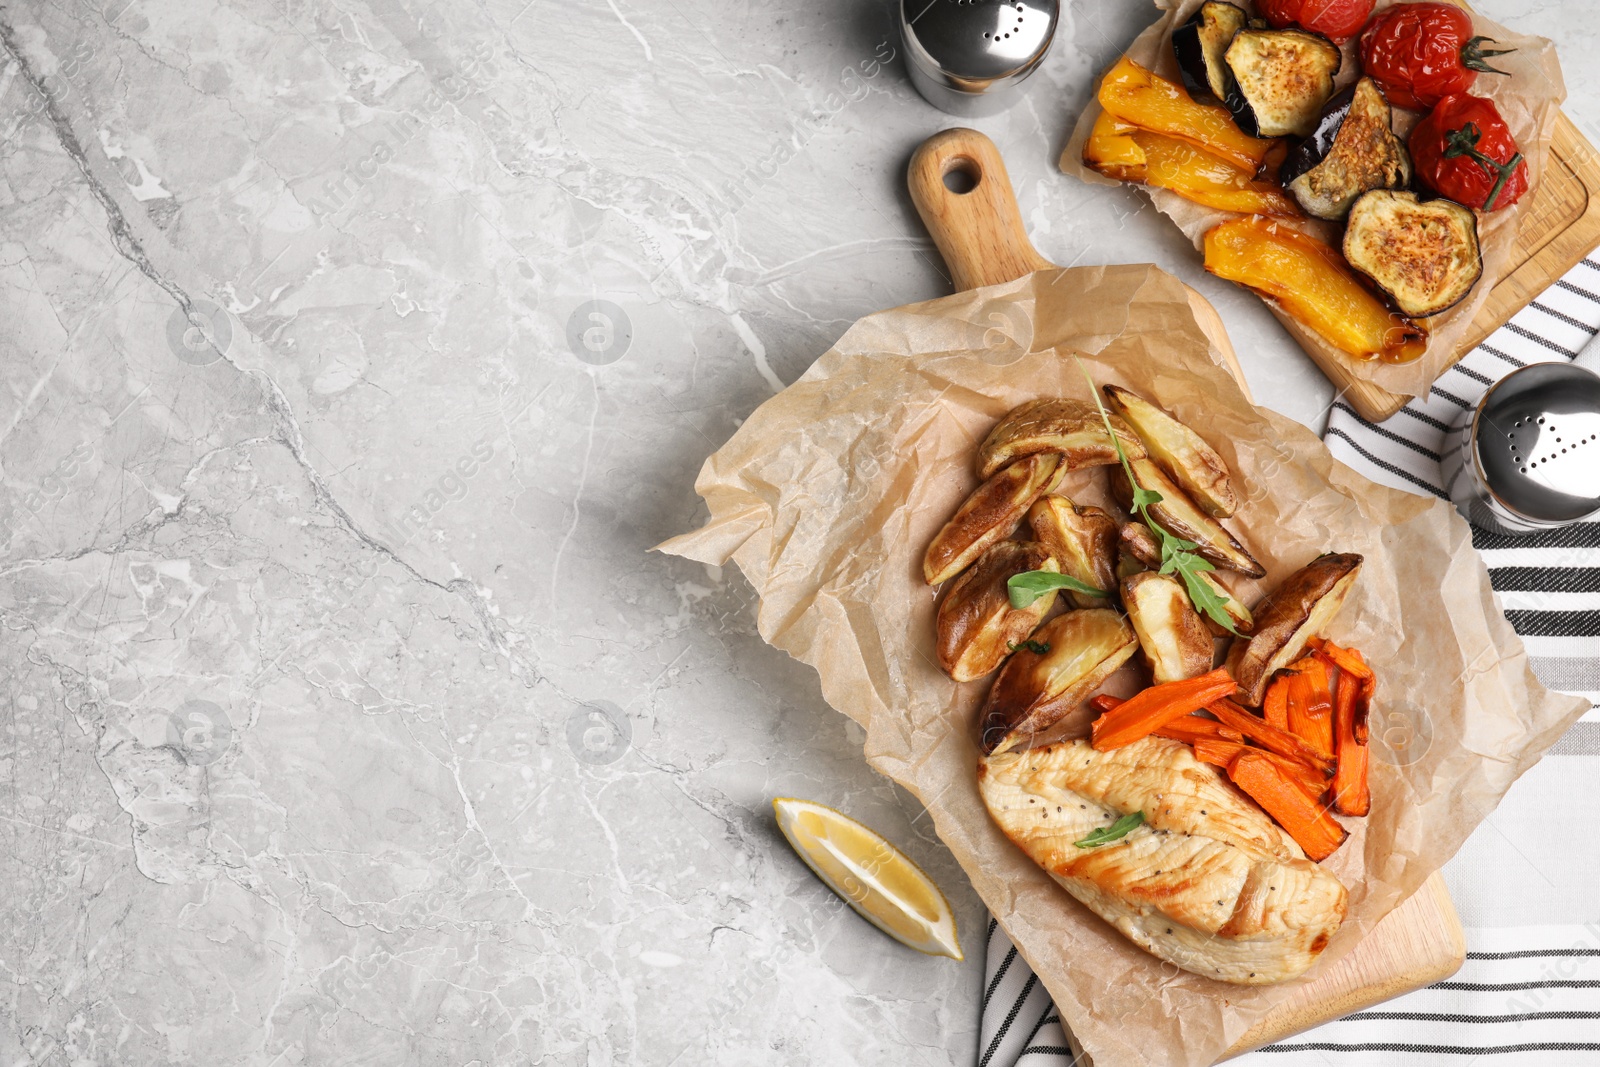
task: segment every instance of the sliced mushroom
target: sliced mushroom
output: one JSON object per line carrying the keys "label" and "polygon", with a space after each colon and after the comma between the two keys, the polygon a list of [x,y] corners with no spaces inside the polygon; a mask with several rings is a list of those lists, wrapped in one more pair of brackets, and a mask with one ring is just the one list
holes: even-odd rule
{"label": "sliced mushroom", "polygon": [[1152,571],[1145,571],[1125,579],[1122,585],[1122,599],[1156,683],[1184,680],[1203,674],[1212,669],[1215,656],[1214,640],[1179,579]]}
{"label": "sliced mushroom", "polygon": [[1051,620],[1034,632],[1033,640],[1048,651],[1038,652],[1026,647],[1018,649],[1001,669],[979,717],[982,725],[981,745],[985,753],[1004,751],[1026,743],[1076,708],[1138,649],[1138,638],[1132,626],[1116,611],[1104,608],[1067,612]]}
{"label": "sliced mushroom", "polygon": [[[1196,552],[1217,566],[1255,577],[1265,576],[1265,569],[1225,528],[1206,514],[1149,458],[1132,462],[1134,473],[1141,488],[1159,493],[1162,499],[1148,508],[1153,519],[1172,535],[1197,544]],[[1121,470],[1114,470],[1111,477],[1113,493],[1121,507],[1131,510],[1132,492],[1126,476]]]}
{"label": "sliced mushroom", "polygon": [[957,682],[973,681],[996,670],[1015,646],[1026,640],[1055,603],[1056,591],[1045,593],[1025,608],[1012,608],[1006,581],[1015,574],[1037,570],[1059,572],[1057,561],[1044,545],[1034,542],[1002,541],[992,546],[948,587],[936,613],[936,648],[940,666]]}
{"label": "sliced mushroom", "polygon": [[[1116,587],[1115,554],[1118,524],[1112,516],[1100,508],[1089,506],[1080,507],[1064,496],[1046,494],[1029,509],[1028,520],[1035,539],[1046,547],[1060,565],[1061,572],[1103,591],[1109,596]],[[1106,606],[1108,599],[1071,591],[1070,598],[1079,609]]]}
{"label": "sliced mushroom", "polygon": [[1179,484],[1208,515],[1219,518],[1232,515],[1238,504],[1227,464],[1213,448],[1188,426],[1163,409],[1129,390],[1108,384],[1103,389],[1112,409],[1130,425],[1146,447],[1149,457],[1170,477]]}
{"label": "sliced mushroom", "polygon": [[1320,634],[1340,609],[1359,572],[1363,557],[1353,553],[1322,555],[1286,579],[1279,588],[1256,607],[1254,634],[1234,641],[1226,665],[1241,687],[1243,702],[1259,707],[1273,673],[1300,658],[1310,638]]}
{"label": "sliced mushroom", "polygon": [[957,575],[994,543],[1008,536],[1021,521],[1036,499],[1055,488],[1065,471],[1057,455],[1041,453],[1025,457],[989,477],[961,506],[930,543],[924,558],[924,575],[928,584],[937,585]]}
{"label": "sliced mushroom", "polygon": [[[1044,452],[1061,455],[1066,471],[1118,463],[1115,448],[1097,409],[1090,402],[1071,399],[1041,399],[1025,403],[1012,411],[993,428],[980,447],[978,455],[980,476],[986,478],[1005,465],[1023,456]],[[1111,421],[1129,458],[1144,457],[1145,449],[1129,426],[1114,415]]]}

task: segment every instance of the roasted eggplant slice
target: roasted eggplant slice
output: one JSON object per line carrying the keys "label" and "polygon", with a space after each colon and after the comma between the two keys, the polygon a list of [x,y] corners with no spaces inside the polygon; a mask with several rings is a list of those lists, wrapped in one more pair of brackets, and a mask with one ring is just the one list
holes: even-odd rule
{"label": "roasted eggplant slice", "polygon": [[1235,35],[1246,27],[1249,18],[1244,11],[1233,4],[1214,0],[1206,0],[1192,18],[1173,32],[1172,42],[1183,84],[1194,99],[1207,103],[1220,103],[1226,100],[1232,83],[1232,76],[1224,60],[1224,56]]}
{"label": "roasted eggplant slice", "polygon": [[[987,478],[1001,468],[1019,458],[1040,453],[1059,454],[1066,471],[1118,463],[1116,450],[1097,410],[1091,402],[1072,399],[1041,399],[1025,403],[1014,409],[991,430],[978,451],[980,477]],[[1119,418],[1113,417],[1112,424],[1129,456],[1144,457],[1145,449],[1131,428]]]}
{"label": "roasted eggplant slice", "polygon": [[1324,554],[1293,574],[1256,608],[1254,634],[1233,642],[1226,665],[1240,685],[1243,702],[1259,707],[1273,674],[1300,657],[1310,638],[1321,634],[1342,605],[1359,572],[1363,557],[1357,554]]}
{"label": "roasted eggplant slice", "polygon": [[1122,599],[1156,683],[1190,679],[1211,670],[1215,656],[1213,637],[1194,608],[1180,579],[1152,571],[1145,571],[1125,579],[1121,586]]}
{"label": "roasted eggplant slice", "polygon": [[1324,109],[1314,132],[1296,147],[1280,171],[1280,181],[1307,214],[1332,221],[1347,217],[1351,206],[1363,193],[1376,189],[1402,189],[1410,184],[1413,169],[1405,144],[1392,130],[1392,109],[1373,79],[1365,77],[1333,98]]}
{"label": "roasted eggplant slice", "polygon": [[1195,102],[1179,84],[1160,77],[1124,56],[1103,76],[1097,95],[1099,105],[1117,119],[1145,130],[1179,139],[1211,153],[1252,174],[1262,169],[1273,143],[1253,137],[1241,131],[1225,108]]}
{"label": "roasted eggplant slice", "polygon": [[1238,503],[1226,463],[1214,449],[1189,427],[1163,409],[1129,390],[1113,385],[1102,387],[1112,410],[1129,424],[1145,446],[1149,456],[1212,517],[1232,516]]}
{"label": "roasted eggplant slice", "polygon": [[[1190,500],[1180,487],[1167,477],[1156,464],[1147,458],[1131,462],[1141,488],[1158,492],[1163,499],[1149,507],[1152,518],[1170,534],[1197,544],[1196,552],[1217,566],[1255,577],[1263,577],[1266,572],[1257,560],[1225,529]],[[1132,502],[1131,488],[1123,471],[1117,468],[1111,475],[1112,490],[1119,504],[1127,510]]]}
{"label": "roasted eggplant slice", "polygon": [[1357,278],[1338,250],[1307,235],[1265,218],[1238,218],[1217,225],[1204,236],[1204,266],[1208,272],[1250,288],[1277,304],[1289,317],[1336,348],[1357,359],[1402,364],[1420,358],[1427,348],[1428,329],[1389,309]]}
{"label": "roasted eggplant slice", "polygon": [[1073,710],[1138,650],[1138,638],[1132,626],[1116,611],[1102,608],[1068,612],[1056,617],[1035,631],[1030,646],[1019,648],[1005,664],[992,687],[980,715],[982,749],[986,754],[1027,744]]}
{"label": "roasted eggplant slice", "polygon": [[[1114,518],[1102,509],[1091,506],[1080,507],[1064,496],[1048,495],[1039,499],[1029,510],[1028,518],[1035,540],[1045,547],[1058,564],[1061,572],[1111,595],[1116,586],[1115,563],[1118,524]],[[1076,606],[1082,608],[1104,607],[1109,602],[1106,598],[1071,591],[1070,596]]]}
{"label": "roasted eggplant slice", "polygon": [[1225,53],[1225,62],[1233,79],[1225,102],[1242,132],[1254,137],[1308,136],[1315,130],[1321,110],[1335,92],[1334,80],[1342,65],[1341,49],[1325,36],[1301,29],[1261,29],[1248,27],[1234,36]]}
{"label": "roasted eggplant slice", "polygon": [[1378,190],[1363,195],[1351,210],[1343,244],[1344,255],[1352,267],[1372,280],[1405,315],[1421,318],[1441,313],[1464,299],[1483,274],[1475,211],[1442,198],[1421,203],[1414,193]]}
{"label": "roasted eggplant slice", "polygon": [[1028,456],[1003,468],[985,481],[961,506],[930,543],[924,558],[924,575],[928,584],[937,585],[956,576],[993,544],[1009,535],[1021,521],[1035,500],[1058,485],[1064,472],[1060,457],[1053,454],[1040,453]]}
{"label": "roasted eggplant slice", "polygon": [[1013,575],[1029,571],[1060,572],[1057,562],[1045,546],[1034,542],[1003,541],[993,545],[948,587],[936,613],[936,649],[940,665],[955,682],[968,682],[997,670],[1014,647],[1027,639],[1055,603],[1055,591],[1046,592],[1024,609],[1011,606],[1007,581]]}

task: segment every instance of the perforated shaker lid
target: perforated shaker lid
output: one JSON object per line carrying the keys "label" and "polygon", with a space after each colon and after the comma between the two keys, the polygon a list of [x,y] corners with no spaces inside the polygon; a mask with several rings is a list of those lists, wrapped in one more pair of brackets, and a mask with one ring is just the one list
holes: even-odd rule
{"label": "perforated shaker lid", "polygon": [[1577,521],[1600,510],[1600,376],[1578,366],[1563,364],[1535,364],[1513,372],[1490,389],[1474,421],[1475,447],[1487,488],[1501,503],[1519,515],[1544,522]]}
{"label": "perforated shaker lid", "polygon": [[911,61],[952,88],[971,93],[990,92],[1012,79],[1020,80],[1042,59],[1052,38],[1059,14],[1059,0],[902,0],[902,25]]}

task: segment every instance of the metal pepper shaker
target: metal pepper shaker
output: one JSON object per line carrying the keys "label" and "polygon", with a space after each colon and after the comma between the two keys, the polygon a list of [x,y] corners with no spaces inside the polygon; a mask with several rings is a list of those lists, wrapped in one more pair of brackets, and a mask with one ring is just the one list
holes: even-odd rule
{"label": "metal pepper shaker", "polygon": [[1466,409],[1447,438],[1440,462],[1446,491],[1463,515],[1476,526],[1502,534],[1525,535],[1600,516],[1600,376],[1584,365],[1600,355],[1598,347],[1575,363],[1542,363],[1520,368],[1493,385],[1475,407]]}
{"label": "metal pepper shaker", "polygon": [[900,25],[910,78],[921,95],[937,108],[952,114],[967,117],[996,114],[1016,99],[1016,88],[1039,65],[1051,44],[1059,18],[1059,0],[901,0]]}

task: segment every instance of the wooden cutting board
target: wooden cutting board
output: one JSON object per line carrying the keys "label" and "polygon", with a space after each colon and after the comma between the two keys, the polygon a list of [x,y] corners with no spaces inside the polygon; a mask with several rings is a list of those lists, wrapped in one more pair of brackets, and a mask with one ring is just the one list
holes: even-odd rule
{"label": "wooden cutting board", "polygon": [[[1600,157],[1565,114],[1558,116],[1547,168],[1523,215],[1508,272],[1502,276],[1473,322],[1473,327],[1452,358],[1451,367],[1600,244]],[[1364,418],[1376,422],[1392,416],[1410,398],[1352,378],[1341,361],[1311,354],[1326,376]]]}
{"label": "wooden cutting board", "polygon": [[[1035,250],[1025,232],[1006,169],[995,145],[985,135],[971,129],[952,129],[930,137],[914,152],[907,174],[912,201],[949,268],[957,291],[1008,282],[1031,272],[1056,268]],[[1237,1055],[1446,978],[1460,968],[1466,953],[1464,935],[1441,876],[1436,873],[1419,891],[1378,924],[1344,959],[1303,987],[1238,1040],[1228,1055]],[[1191,288],[1190,301],[1200,325],[1248,397],[1249,390],[1217,311]]]}

